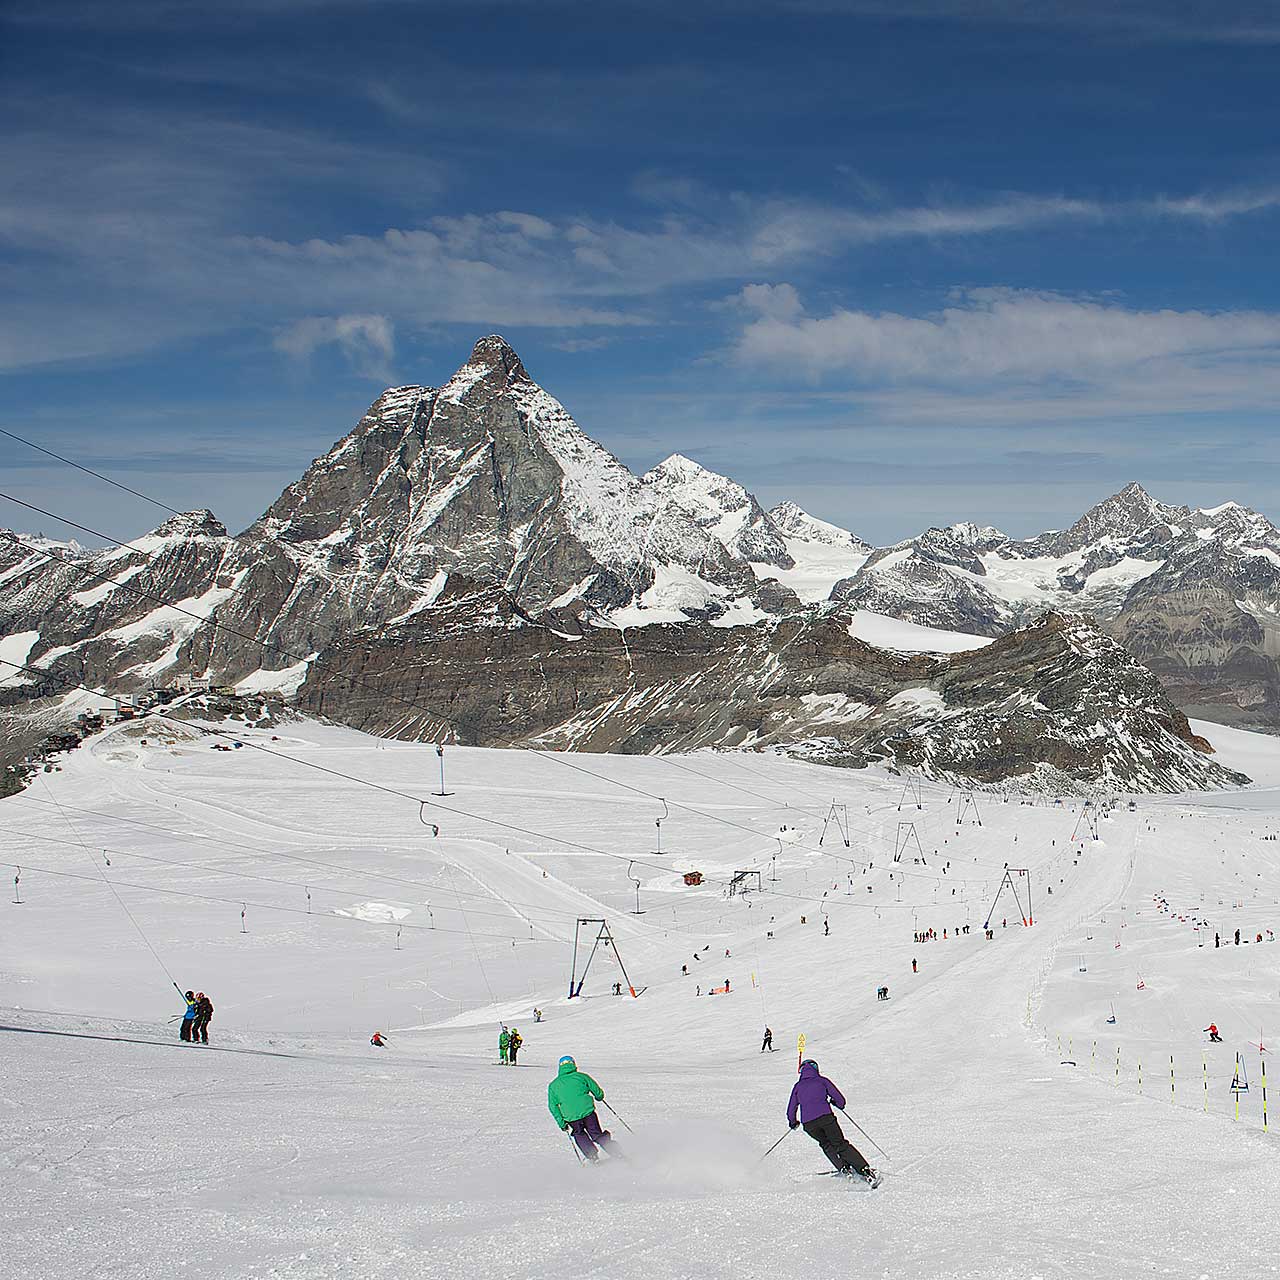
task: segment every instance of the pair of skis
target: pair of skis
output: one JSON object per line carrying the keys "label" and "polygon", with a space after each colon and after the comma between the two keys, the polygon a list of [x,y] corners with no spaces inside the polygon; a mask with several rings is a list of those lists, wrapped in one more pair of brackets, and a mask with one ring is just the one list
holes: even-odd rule
{"label": "pair of skis", "polygon": [[860,1174],[851,1169],[829,1169],[815,1172],[814,1176],[834,1176],[843,1178],[850,1182],[864,1182],[872,1191],[882,1184],[884,1174],[876,1170],[871,1170],[866,1174]]}

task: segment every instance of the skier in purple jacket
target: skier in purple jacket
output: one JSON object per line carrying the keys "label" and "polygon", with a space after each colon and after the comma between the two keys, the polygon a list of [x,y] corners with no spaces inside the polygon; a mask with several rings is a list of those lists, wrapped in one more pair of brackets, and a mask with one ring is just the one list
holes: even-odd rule
{"label": "skier in purple jacket", "polygon": [[820,1074],[815,1060],[801,1062],[799,1077],[791,1092],[787,1111],[789,1127],[794,1130],[802,1124],[807,1134],[818,1142],[823,1152],[839,1174],[850,1175],[856,1174],[866,1179],[873,1187],[879,1184],[880,1176],[844,1135],[830,1105],[844,1109],[846,1099],[832,1082]]}

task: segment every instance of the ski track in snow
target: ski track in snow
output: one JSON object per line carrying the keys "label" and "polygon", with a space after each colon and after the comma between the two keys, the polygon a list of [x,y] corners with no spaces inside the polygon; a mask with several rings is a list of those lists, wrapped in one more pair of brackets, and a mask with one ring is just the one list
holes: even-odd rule
{"label": "ski track in snow", "polygon": [[[447,804],[477,817],[427,811],[442,829],[433,839],[412,804],[247,751],[214,754],[205,742],[149,749],[111,731],[45,777],[65,812],[40,788],[5,802],[11,860],[22,862],[21,902],[0,905],[0,1275],[255,1278],[434,1277],[1100,1277],[1274,1272],[1280,1146],[1261,1129],[1257,1036],[1274,1037],[1280,945],[1217,948],[1192,920],[1202,912],[1226,939],[1279,927],[1280,809],[1280,740],[1196,726],[1262,784],[1242,792],[1123,801],[1091,836],[1078,808],[979,796],[982,825],[954,826],[959,796],[925,783],[923,811],[904,804],[900,778],[797,763],[769,754],[573,758],[596,779],[523,751],[449,750]],[[891,1154],[877,1192],[814,1176],[826,1161],[802,1131],[757,1163],[783,1131],[798,1032],[867,1132]],[[626,1162],[581,1169],[545,1111],[545,1086],[564,1051],[599,1079],[635,1134],[614,1125]],[[438,782],[434,750],[302,723],[271,746],[424,797]],[[612,997],[613,959],[597,953],[582,1000],[565,1000],[573,920],[606,913],[640,999]],[[177,981],[209,991],[216,1005],[209,1050],[176,1042],[177,996],[102,881],[106,873]],[[1033,868],[1035,926],[1024,929],[1007,895],[993,917],[994,942],[980,935],[1005,863]],[[889,882],[898,821],[915,821],[926,860]],[[496,1066],[497,1020],[518,1024],[526,1040],[517,1069]],[[1229,1087],[1236,1051],[1246,1055],[1252,1086],[1237,1124]],[[847,805],[850,845],[820,837],[832,798]],[[725,899],[730,874],[760,868],[766,892]],[[912,930],[969,923],[971,935],[916,945]],[[394,903],[405,925],[331,914]],[[485,825],[483,815],[547,834],[536,839]],[[165,832],[78,813],[86,809],[155,824]],[[1213,1019],[1227,1042],[1210,1050],[1200,1029]],[[696,867],[708,882],[688,890],[675,873]],[[728,977],[729,996],[694,996]],[[778,1052],[758,1052],[766,1021]],[[651,853],[659,816],[664,855]]]}

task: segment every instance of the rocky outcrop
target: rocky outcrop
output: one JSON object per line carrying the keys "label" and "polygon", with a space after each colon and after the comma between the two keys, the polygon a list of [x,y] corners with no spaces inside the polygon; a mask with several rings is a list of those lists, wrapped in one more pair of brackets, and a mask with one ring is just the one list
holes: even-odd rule
{"label": "rocky outcrop", "polygon": [[409,633],[354,636],[325,656],[299,694],[298,706],[317,714],[334,714],[374,733],[451,738],[468,743],[632,752],[776,746],[831,764],[889,763],[970,785],[1007,784],[1058,791],[1096,788],[1171,790],[1238,784],[1244,779],[1213,762],[1210,745],[1195,736],[1154,678],[1090,620],[1051,616],[984,649],[943,658],[888,653],[853,638],[848,613],[832,608],[734,628],[659,625],[628,632],[519,615],[503,594],[479,587],[433,605],[430,642]]}

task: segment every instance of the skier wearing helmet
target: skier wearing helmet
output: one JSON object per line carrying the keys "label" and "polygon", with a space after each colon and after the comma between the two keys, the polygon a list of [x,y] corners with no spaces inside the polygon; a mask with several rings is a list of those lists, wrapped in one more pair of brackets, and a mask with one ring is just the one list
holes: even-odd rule
{"label": "skier wearing helmet", "polygon": [[572,1136],[582,1156],[590,1162],[598,1161],[598,1145],[617,1155],[611,1134],[602,1128],[595,1109],[595,1102],[604,1100],[604,1091],[593,1078],[577,1069],[574,1057],[567,1055],[559,1059],[557,1075],[548,1085],[548,1107],[557,1124]]}
{"label": "skier wearing helmet", "polygon": [[179,990],[187,1004],[180,1025],[180,1040],[189,1043],[192,1039],[192,1031],[197,1014],[197,999],[194,991],[189,990],[184,993]]}
{"label": "skier wearing helmet", "polygon": [[791,1130],[803,1125],[807,1134],[818,1142],[823,1152],[839,1174],[848,1175],[856,1174],[864,1178],[874,1187],[879,1185],[880,1175],[870,1167],[864,1157],[845,1137],[831,1108],[831,1104],[843,1109],[846,1099],[834,1084],[820,1073],[816,1061],[809,1059],[801,1063],[798,1079],[792,1090],[787,1110],[788,1122]]}
{"label": "skier wearing helmet", "polygon": [[192,1042],[208,1043],[208,1025],[212,1018],[214,1010],[212,1003],[205,993],[199,992],[196,996],[196,1011],[191,1030],[191,1038]]}

